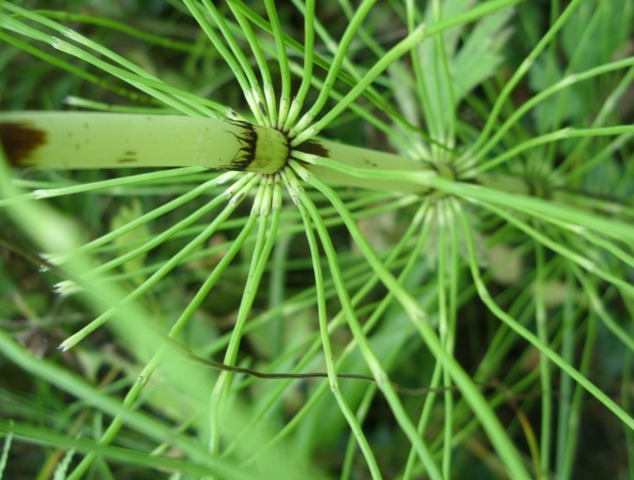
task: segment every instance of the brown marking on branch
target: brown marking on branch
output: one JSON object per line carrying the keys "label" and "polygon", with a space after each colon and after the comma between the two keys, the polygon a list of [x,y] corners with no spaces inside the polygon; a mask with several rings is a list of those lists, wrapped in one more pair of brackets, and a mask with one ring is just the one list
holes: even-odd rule
{"label": "brown marking on branch", "polygon": [[319,141],[315,140],[308,140],[293,148],[304,153],[316,155],[325,158],[330,158],[330,153],[328,149],[322,145]]}
{"label": "brown marking on branch", "polygon": [[9,163],[14,166],[29,166],[28,160],[38,148],[47,143],[47,135],[46,131],[36,129],[32,124],[25,122],[0,122],[0,142],[7,156]]}

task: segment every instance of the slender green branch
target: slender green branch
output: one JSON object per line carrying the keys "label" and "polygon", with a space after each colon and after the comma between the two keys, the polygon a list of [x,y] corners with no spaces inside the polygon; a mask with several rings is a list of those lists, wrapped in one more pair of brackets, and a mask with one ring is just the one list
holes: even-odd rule
{"label": "slender green branch", "polygon": [[[174,338],[180,334],[227,267],[242,247],[254,225],[256,217],[250,217],[249,221],[242,230],[237,238],[230,246],[226,253],[210,274],[189,304],[172,326],[166,337],[166,341]],[[173,346],[172,342],[164,344],[154,355],[142,370],[137,380],[126,395],[122,403],[125,408],[131,408],[136,404],[142,390],[150,380],[163,355],[166,346]],[[123,425],[123,417],[117,414],[99,440],[99,446],[108,445],[112,443]],[[80,480],[98,456],[93,452],[89,452],[68,477],[68,480]]]}
{"label": "slender green branch", "polygon": [[168,260],[164,262],[158,270],[138,287],[118,303],[112,306],[89,324],[65,340],[60,346],[63,351],[71,348],[102,325],[125,306],[137,299],[151,288],[183,261],[186,256],[196,249],[217,230],[219,226],[228,218],[237,207],[240,201],[248,192],[258,180],[258,177],[250,179],[236,194],[237,201],[230,201],[228,205],[215,218],[204,230],[177,253]]}
{"label": "slender green branch", "polygon": [[588,259],[583,253],[579,253],[559,242],[549,237],[503,209],[487,203],[483,203],[482,206],[487,209],[494,212],[509,223],[514,225],[527,234],[552,250],[567,258],[585,270],[594,274],[611,283],[621,291],[626,296],[634,299],[634,286],[603,267],[597,262]]}
{"label": "slender green branch", "polygon": [[[106,244],[132,231],[140,226],[149,222],[196,198],[213,186],[218,184],[218,179],[213,179],[191,190],[185,194],[172,200],[161,206],[151,211],[146,213],[135,219],[91,241],[85,243],[72,252],[54,257],[51,257],[51,261],[58,264],[63,262],[78,254],[93,251],[97,248]],[[182,219],[177,225],[181,225],[173,231],[179,231],[187,225],[191,224],[200,216],[197,212],[201,211],[204,213],[211,210],[217,206],[217,202],[211,201],[207,205],[191,215],[191,222],[186,219]],[[169,238],[169,234],[164,238]]]}
{"label": "slender green branch", "polygon": [[68,72],[77,77],[99,86],[120,96],[138,101],[148,100],[152,97],[145,97],[141,98],[142,94],[128,89],[120,85],[116,85],[113,81],[88,72],[69,63],[56,56],[43,51],[29,44],[0,31],[0,40],[16,47],[23,51],[48,63]]}
{"label": "slender green branch", "polygon": [[569,225],[571,229],[579,228],[598,232],[607,236],[623,240],[634,241],[634,226],[614,219],[609,219],[577,208],[527,196],[514,194],[495,189],[495,190],[476,185],[455,182],[438,177],[432,177],[428,185],[469,200],[475,200],[485,202],[489,204],[503,206],[543,220],[549,223],[560,222]]}
{"label": "slender green branch", "polygon": [[[438,327],[440,340],[449,354],[453,354],[452,336],[449,317],[447,266],[447,251],[449,246],[447,240],[447,231],[453,222],[452,213],[445,202],[441,202],[436,209],[437,222],[439,226],[438,241],[438,267],[437,271],[438,289],[438,310],[439,322]],[[444,403],[443,407],[444,415],[442,463],[442,470],[444,478],[449,478],[452,460],[452,440],[454,433],[454,405],[452,392],[448,389],[444,394]],[[451,376],[449,370],[445,368],[443,372],[443,387],[450,389],[452,385]]]}
{"label": "slender green branch", "polygon": [[[149,474],[160,475],[164,470],[186,473],[199,478],[204,476],[217,475],[238,480],[255,480],[259,477],[253,473],[249,473],[225,461],[220,461],[214,466],[206,465],[200,461],[189,461],[185,462],[181,459],[171,458],[167,455],[149,455],[148,453],[124,447],[102,446],[91,440],[84,438],[71,438],[52,429],[23,422],[17,423],[0,419],[0,432],[9,432],[7,439],[15,438],[27,443],[31,443],[46,447],[62,449],[64,451],[93,452],[101,457],[124,465],[128,465],[135,469],[140,469]],[[57,476],[60,471],[55,471]]]}
{"label": "slender green branch", "polygon": [[590,281],[574,264],[569,267],[581,285],[585,294],[589,300],[593,312],[603,323],[608,330],[623,344],[628,351],[634,352],[634,339],[609,313],[604,304],[601,300],[592,281]]}
{"label": "slender green branch", "polygon": [[[616,88],[614,88],[604,102],[600,110],[592,122],[591,127],[599,126],[605,123],[609,116],[618,106],[622,101],[623,96],[630,90],[634,77],[634,67],[631,67],[621,80]],[[574,177],[586,172],[593,162],[586,162],[580,165],[577,162],[579,155],[587,149],[588,145],[593,139],[589,136],[581,140],[557,168],[557,172],[566,172],[567,175]],[[633,134],[629,134],[626,138],[631,138]]]}
{"label": "slender green branch", "polygon": [[[540,476],[546,476],[550,471],[550,455],[552,443],[552,436],[551,432],[553,422],[552,399],[552,366],[549,360],[541,353],[539,359],[540,383],[542,392],[541,401],[541,436],[539,445],[540,449],[539,464],[535,466]],[[545,302],[545,283],[544,266],[545,258],[543,246],[535,240],[536,273],[535,286],[536,311],[535,320],[537,328],[537,335],[541,342],[546,345],[550,344],[547,325],[548,320]]]}
{"label": "slender green branch", "polygon": [[470,149],[469,157],[475,152],[478,152],[484,143],[488,139],[503,106],[510,94],[549,43],[553,41],[557,33],[564,25],[575,10],[582,2],[582,0],[572,0],[564,12],[558,17],[556,21],[520,65],[501,91],[489,115],[485,126],[474,145]]}
{"label": "slender green branch", "polygon": [[[315,20],[315,0],[306,0],[304,8],[304,48],[302,78],[300,86],[296,95],[293,99],[285,122],[282,128],[283,131],[288,132],[296,121],[302,109],[313,80],[314,52],[315,44],[314,40]],[[289,69],[293,68],[289,62]]]}
{"label": "slender green branch", "polygon": [[[189,215],[183,218],[170,227],[146,240],[144,239],[140,245],[135,248],[131,245],[130,250],[108,261],[102,263],[88,272],[82,277],[86,280],[97,277],[135,258],[152,250],[158,246],[164,243],[176,234],[204,216],[215,210],[225,199],[221,196],[216,197]],[[143,224],[147,221],[147,217],[156,215],[157,209],[126,224],[91,242],[87,243],[81,246],[86,248],[77,249],[77,251],[65,256],[52,258],[51,260],[57,263],[68,260],[72,255],[76,255],[78,251],[84,252],[94,250],[95,245],[103,244],[107,241],[111,241],[132,230]],[[58,284],[58,291],[63,292],[65,287]],[[70,287],[75,287],[71,283]]]}
{"label": "slender green branch", "polygon": [[[594,68],[581,73],[572,74],[564,78],[552,86],[541,91],[528,101],[522,104],[504,123],[495,133],[488,142],[484,145],[471,157],[464,159],[470,161],[479,161],[500,141],[511,127],[518,121],[531,109],[547,98],[579,82],[583,81],[621,69],[634,66],[634,57],[631,57]],[[587,132],[588,136],[592,135],[613,134],[617,130],[608,130],[608,127],[595,127],[586,129],[573,129],[571,135],[578,136],[586,136],[583,132]],[[490,161],[482,165],[477,167],[478,172],[483,171],[497,164]],[[622,133],[631,131],[626,128]]]}
{"label": "slender green branch", "polygon": [[[205,450],[199,443],[182,436],[174,436],[170,426],[146,414],[122,407],[119,400],[110,397],[66,370],[45,360],[38,358],[11,339],[8,333],[0,331],[0,349],[5,357],[26,371],[41,378],[74,396],[114,416],[121,415],[127,424],[160,441],[167,439],[175,446],[185,452],[193,459],[211,468],[226,466],[226,463],[208,456]],[[215,471],[227,473],[233,479],[233,470],[220,469]]]}
{"label": "slender green branch", "polygon": [[89,15],[72,13],[67,11],[37,10],[37,13],[45,17],[52,18],[64,21],[79,22],[92,25],[96,25],[121,32],[150,44],[159,45],[162,47],[183,52],[191,52],[195,50],[191,43],[173,38],[169,38],[162,35],[154,35],[134,27],[129,24],[112,19]]}
{"label": "slender green branch", "polygon": [[[239,348],[247,321],[266,266],[278,234],[281,207],[279,177],[274,176],[261,181],[257,196],[252,208],[252,215],[259,215],[257,236],[248,274],[238,312],[238,316],[232,332],[230,342],[226,350],[223,363],[227,365],[235,365]],[[223,371],[219,377],[212,394],[210,420],[211,434],[209,444],[210,452],[218,453],[220,449],[219,443],[222,424],[222,415],[233,377],[231,372]]]}
{"label": "slender green branch", "polygon": [[545,344],[535,335],[500,308],[491,296],[480,275],[471,228],[464,213],[462,217],[464,231],[466,236],[472,276],[480,297],[494,315],[507,324],[517,333],[537,348],[555,364],[569,375],[582,387],[629,427],[634,429],[634,419],[595,385],[584,375],[565,361],[562,357]]}
{"label": "slender green branch", "polygon": [[10,450],[14,436],[15,426],[14,422],[11,420],[9,420],[3,429],[6,433],[2,450],[2,454],[0,456],[0,477],[2,477],[5,471]]}
{"label": "slender green branch", "polygon": [[441,21],[432,25],[420,25],[404,39],[387,52],[384,57],[380,59],[337,105],[321,118],[296,136],[291,142],[292,146],[296,146],[318,134],[324,127],[330,123],[352,102],[362,94],[369,85],[395,61],[409,51],[414,46],[424,39],[440,33],[455,26],[475,21],[480,18],[494,11],[510,6],[522,0],[493,0],[477,6],[467,12]]}
{"label": "slender green branch", "polygon": [[[334,358],[329,335],[326,302],[324,292],[323,275],[320,264],[320,254],[313,229],[311,218],[301,201],[297,205],[300,210],[304,222],[306,237],[308,241],[312,259],[315,278],[315,285],[318,293],[317,304],[321,338],[328,375],[330,388],[354,435],[354,439],[362,451],[373,479],[382,479],[375,457],[359,422],[352,411],[341,391],[338,380],[338,376],[334,362]],[[322,221],[319,218],[315,220]],[[335,275],[336,271],[331,273]]]}
{"label": "slender green branch", "polygon": [[[415,90],[417,94],[417,98],[420,102],[420,108],[428,122],[428,127],[432,135],[435,136],[436,126],[436,120],[435,116],[431,114],[431,104],[430,95],[428,91],[428,85],[425,79],[425,74],[422,67],[420,54],[421,46],[418,45],[411,49],[410,58],[412,65],[412,71],[415,84]],[[413,33],[418,24],[419,12],[414,0],[406,0],[406,6],[408,33]]]}
{"label": "slender green branch", "polygon": [[[48,26],[70,40],[66,40],[59,36],[52,36],[30,26],[9,15],[0,15],[0,26],[45,43],[60,51],[67,53],[97,67],[103,71],[118,78],[179,111],[194,116],[202,115],[212,117],[222,116],[226,118],[231,110],[217,103],[209,101],[183,90],[172,87],[122,57],[66,27],[58,24],[51,20],[3,1],[0,7],[7,8],[40,24]],[[105,61],[88,51],[84,47],[95,49],[103,56],[111,61]]]}
{"label": "slender green branch", "polygon": [[[311,137],[319,131],[309,126],[311,126],[325,105],[330,95],[330,91],[334,86],[335,81],[339,74],[340,69],[352,41],[363,21],[377,0],[363,0],[355,11],[354,16],[348,24],[339,44],[336,52],[329,69],[323,88],[320,92],[318,97],[308,111],[299,120],[290,132],[291,136],[299,136],[302,140],[297,140],[296,145]],[[303,136],[303,131],[310,127],[315,131],[313,134]]]}
{"label": "slender green branch", "polygon": [[419,438],[392,386],[379,360],[372,350],[354,311],[347,289],[341,280],[340,268],[337,261],[335,251],[328,233],[319,220],[319,213],[312,202],[305,195],[301,200],[313,219],[317,220],[316,227],[324,248],[342,307],[345,312],[348,323],[363,356],[379,387],[384,394],[391,407],[397,421],[412,443],[432,479],[440,479],[441,475],[426,444]]}
{"label": "slender green branch", "polygon": [[[193,0],[182,0],[211,42],[221,55],[233,73],[242,91],[251,111],[260,124],[265,124],[265,119],[261,112],[259,105],[260,101],[258,88],[252,82],[255,80],[247,60],[234,42],[229,44],[232,48],[233,52],[226,47],[212,26],[207,20],[197,3]],[[209,1],[205,5],[213,16],[215,8]],[[246,70],[243,68],[246,62]]]}
{"label": "slender green branch", "polygon": [[[575,435],[571,431],[572,421],[576,415],[573,409],[573,379],[563,371],[560,376],[557,424],[557,436],[555,462],[555,471],[559,478],[566,479],[571,477],[563,473],[570,458],[570,444],[574,445],[576,441]],[[565,273],[566,296],[563,307],[562,318],[562,337],[561,354],[563,359],[571,364],[575,364],[575,332],[576,326],[574,309],[575,297],[577,292],[572,271],[568,268]]]}
{"label": "slender green branch", "polygon": [[235,7],[234,2],[229,1],[228,4],[241,29],[249,44],[257,63],[262,79],[262,88],[266,105],[266,112],[261,112],[265,117],[268,126],[279,128],[277,101],[275,97],[275,93],[273,84],[267,62],[261,47],[259,38],[255,34],[249,23],[239,9]]}
{"label": "slender green branch", "polygon": [[[273,128],[276,124],[271,122],[270,114],[275,112],[268,111],[264,109],[263,104],[265,100],[265,96],[252,68],[249,59],[242,51],[226,22],[210,0],[202,0],[203,5],[218,28],[221,32],[245,76],[248,81],[250,87],[248,91],[243,91],[245,98],[250,99],[251,97],[258,107],[251,110],[255,118],[264,125]],[[229,58],[223,57],[229,64]],[[200,21],[207,21],[202,16]],[[210,24],[209,32],[213,28]]]}
{"label": "slender green branch", "polygon": [[[497,451],[515,478],[527,479],[529,478],[516,451],[508,448],[510,441],[506,433],[484,398],[467,374],[451,355],[447,353],[434,330],[428,321],[426,313],[422,311],[418,303],[411,295],[393,276],[385,267],[359,230],[357,225],[333,190],[316,179],[303,169],[291,163],[302,179],[322,192],[339,212],[354,240],[383,282],[392,292],[408,314],[429,349],[450,373],[456,384],[474,410],[477,416],[481,419],[482,423]],[[408,426],[402,426],[412,441],[418,435],[415,429],[410,430]],[[424,451],[420,449],[419,454],[424,459]]]}
{"label": "slender green branch", "polygon": [[291,89],[289,64],[285,41],[284,40],[283,31],[274,1],[272,0],[265,0],[265,6],[273,32],[277,49],[277,57],[280,70],[281,84],[281,88],[279,104],[279,118],[275,125],[279,129],[286,121],[291,102]]}

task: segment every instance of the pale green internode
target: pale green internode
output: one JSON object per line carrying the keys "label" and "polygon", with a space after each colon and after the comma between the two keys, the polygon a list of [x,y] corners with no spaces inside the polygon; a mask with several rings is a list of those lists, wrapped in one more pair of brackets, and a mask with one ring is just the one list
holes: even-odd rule
{"label": "pale green internode", "polygon": [[275,173],[285,165],[289,152],[286,136],[277,130],[241,121],[226,121],[208,118],[177,116],[137,115],[84,112],[5,112],[0,115],[0,140],[11,165],[43,169],[82,169],[199,166],[212,169],[227,169],[266,174]]}
{"label": "pale green internode", "polygon": [[233,170],[262,174],[274,174],[282,170],[291,157],[304,162],[313,175],[325,181],[345,185],[405,192],[421,191],[420,183],[413,180],[412,173],[430,172],[430,168],[420,162],[393,154],[350,146],[327,140],[310,139],[291,149],[287,135],[275,129],[242,121],[183,116],[143,115],[95,112],[27,112],[0,112],[0,142],[12,166],[40,169],[88,169],[178,167],[198,167]]}

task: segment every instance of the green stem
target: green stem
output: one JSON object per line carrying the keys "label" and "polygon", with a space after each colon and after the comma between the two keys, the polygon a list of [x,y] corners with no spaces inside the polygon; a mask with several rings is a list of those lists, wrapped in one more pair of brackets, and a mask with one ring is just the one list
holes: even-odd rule
{"label": "green stem", "polygon": [[[173,325],[167,335],[171,339],[179,335],[209,293],[229,264],[243,245],[253,227],[255,217],[251,217],[240,234],[232,244],[227,252],[205,281],[187,307]],[[165,344],[149,361],[138,376],[137,380],[127,394],[122,403],[123,408],[133,408],[142,390],[149,381],[154,373],[167,346]],[[99,440],[99,446],[104,446],[112,443],[123,425],[125,418],[117,414]],[[68,477],[67,480],[80,480],[97,457],[97,453],[89,452]]]}
{"label": "green stem", "polygon": [[[514,477],[518,479],[528,479],[529,477],[516,451],[507,447],[512,444],[508,436],[476,385],[453,357],[445,349],[418,303],[382,263],[359,229],[355,221],[332,189],[314,178],[307,172],[299,167],[298,171],[303,180],[312,185],[324,194],[340,214],[353,238],[382,281],[391,291],[407,313],[430,350],[450,373],[457,386],[480,419],[498,453]],[[400,425],[415,446],[419,442],[418,432],[408,421]],[[378,377],[377,381],[389,401],[393,400],[389,394],[393,393],[385,379]],[[420,446],[418,452],[426,467],[436,468],[432,460],[426,457],[426,447]],[[393,409],[398,413],[397,406],[395,402]]]}
{"label": "green stem", "polygon": [[235,122],[199,117],[135,115],[76,112],[5,112],[0,115],[0,139],[12,165],[45,169],[90,169],[140,167],[200,166],[213,169],[227,169],[265,173],[276,173],[284,164],[289,153],[286,138],[280,131],[244,122]]}
{"label": "green stem", "polygon": [[[372,350],[356,315],[347,290],[342,281],[342,276],[336,253],[328,232],[324,227],[323,222],[317,221],[315,224],[323,245],[341,304],[350,328],[367,365],[390,406],[397,421],[415,448],[421,460],[427,469],[430,477],[436,480],[442,478],[441,474],[432,457],[428,447],[418,435],[403,407],[379,360]],[[302,196],[302,202],[313,219],[319,219],[319,213],[314,204],[306,196]]]}
{"label": "green stem", "polygon": [[382,73],[399,58],[424,39],[440,33],[453,27],[475,21],[484,16],[500,9],[509,7],[522,0],[493,0],[477,6],[468,11],[441,21],[429,26],[422,24],[386,53],[384,57],[378,60],[372,68],[356,84],[340,102],[321,118],[310,126],[301,131],[292,141],[292,145],[296,146],[313,137],[330,123],[371,85],[376,79]]}
{"label": "green stem", "polygon": [[[296,124],[291,131],[292,136],[301,135],[304,130],[310,127],[325,105],[330,95],[330,90],[334,87],[335,81],[339,74],[340,69],[353,39],[361,24],[377,0],[363,0],[355,12],[354,16],[349,22],[343,35],[329,69],[324,86],[315,102]],[[296,144],[300,143],[314,135],[304,136],[302,140],[298,139]]]}
{"label": "green stem", "polygon": [[[71,348],[121,310],[124,305],[128,305],[148,291],[166,275],[173,269],[182,262],[185,257],[196,249],[214,233],[219,227],[233,212],[238,207],[238,202],[230,201],[229,203],[204,230],[177,253],[161,265],[157,271],[138,287],[117,304],[109,308],[98,317],[79,331],[68,338],[59,346],[63,351]],[[245,184],[237,194],[242,198],[252,187],[257,178],[253,178]]]}
{"label": "green stem", "polygon": [[487,141],[503,106],[510,94],[523,77],[528,71],[540,54],[553,39],[559,30],[561,29],[577,7],[581,4],[582,0],[573,0],[566,9],[520,65],[516,71],[506,84],[500,93],[487,119],[487,122],[478,139],[470,150],[470,153],[478,152],[483,144]]}
{"label": "green stem", "polygon": [[245,36],[250,46],[258,66],[262,80],[262,87],[264,98],[266,102],[266,112],[261,112],[264,116],[265,121],[268,121],[267,126],[276,126],[278,123],[278,111],[273,84],[265,55],[263,54],[259,39],[253,31],[250,24],[245,18],[243,14],[235,7],[233,2],[227,2],[231,10],[239,25],[239,31]]}
{"label": "green stem", "polygon": [[[304,43],[303,68],[301,78],[301,84],[290,106],[287,118],[282,128],[283,131],[288,132],[296,120],[303,106],[311,86],[313,77],[314,55],[314,47],[315,41],[314,37],[315,25],[315,0],[306,0],[303,13],[304,17]],[[293,68],[289,62],[288,69]]]}
{"label": "green stem", "polygon": [[265,6],[274,35],[281,80],[281,88],[279,104],[279,117],[275,125],[279,129],[285,122],[290,108],[291,100],[291,86],[289,65],[287,52],[283,29],[279,18],[274,0],[265,0]]}
{"label": "green stem", "polygon": [[[259,88],[250,81],[255,81],[253,73],[245,57],[234,42],[229,42],[232,47],[233,54],[224,44],[214,29],[201,10],[202,6],[200,6],[192,0],[182,0],[185,4],[211,42],[218,51],[233,73],[238,82],[251,111],[259,123],[266,123],[258,105],[261,101],[261,97],[259,93]],[[204,2],[209,14],[214,18],[215,7],[209,2]],[[219,26],[222,27],[222,18]],[[218,21],[218,14],[215,19]],[[246,62],[246,69],[243,68]],[[236,54],[237,58],[233,55]]]}
{"label": "green stem", "polygon": [[[552,402],[552,364],[545,355],[540,354],[539,359],[540,383],[542,392],[541,401],[541,415],[540,462],[536,467],[540,477],[547,477],[550,471],[550,456],[552,441],[551,433],[553,421]],[[535,241],[536,270],[535,291],[536,313],[535,317],[538,337],[545,345],[549,344],[547,324],[548,320],[545,299],[545,283],[544,264],[545,260],[544,249],[540,242]]]}
{"label": "green stem", "polygon": [[[318,314],[321,338],[331,391],[348,423],[356,441],[362,451],[373,479],[378,479],[382,478],[376,459],[359,422],[347,402],[340,389],[329,333],[324,283],[320,255],[310,216],[303,204],[296,204],[300,210],[304,222],[306,237],[309,243],[318,298],[317,299]],[[318,218],[316,220],[321,223],[321,229],[325,229],[322,219]]]}
{"label": "green stem", "polygon": [[[119,399],[112,398],[77,376],[58,366],[35,356],[16,343],[8,334],[0,331],[0,350],[4,357],[27,372],[43,379],[48,383],[52,384],[104,412],[114,416],[121,415],[124,419],[126,424],[161,442],[167,438],[176,447],[184,452],[194,460],[211,468],[226,466],[226,463],[209,457],[202,446],[185,436],[173,436],[171,427],[146,414],[121,407]],[[224,470],[225,478],[233,478],[234,470]],[[218,474],[223,471],[217,470]]]}
{"label": "green stem", "polygon": [[[233,329],[230,342],[226,350],[223,363],[227,365],[235,365],[239,348],[244,331],[258,288],[272,249],[277,239],[281,210],[279,178],[269,178],[261,182],[256,199],[253,204],[252,215],[259,215],[259,228],[251,262],[235,325]],[[216,454],[221,450],[219,444],[222,425],[222,415],[233,377],[231,372],[223,371],[220,375],[212,393],[210,418],[211,426],[211,434],[209,444],[209,451]]]}
{"label": "green stem", "polygon": [[492,313],[538,349],[542,353],[577,382],[583,388],[607,408],[626,425],[630,428],[634,428],[634,418],[626,412],[613,400],[591,382],[584,375],[569,364],[559,355],[525,327],[518,322],[499,307],[492,297],[480,275],[471,228],[465,215],[463,215],[463,225],[467,240],[467,246],[469,250],[469,258],[472,276],[475,283],[479,296]]}

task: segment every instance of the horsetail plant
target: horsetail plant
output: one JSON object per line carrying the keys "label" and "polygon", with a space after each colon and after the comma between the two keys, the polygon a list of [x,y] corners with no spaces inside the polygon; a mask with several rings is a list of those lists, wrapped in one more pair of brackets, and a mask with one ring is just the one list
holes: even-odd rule
{"label": "horsetail plant", "polygon": [[[178,31],[173,19],[200,30],[189,42],[101,16],[42,10],[0,1],[0,38],[10,59],[24,51],[101,89],[120,96],[117,102],[67,96],[72,111],[33,110],[30,101],[0,113],[2,207],[22,234],[3,232],[1,246],[42,267],[46,279],[55,278],[57,312],[49,328],[64,331],[61,350],[42,362],[17,341],[19,327],[0,331],[0,348],[10,363],[79,400],[59,417],[53,404],[40,416],[6,401],[0,427],[7,436],[6,470],[11,471],[15,444],[26,441],[49,447],[39,475],[72,478],[125,477],[125,464],[135,467],[134,478],[153,478],[165,470],[180,478],[459,478],[472,473],[513,478],[580,478],[578,450],[586,448],[579,427],[587,404],[608,414],[628,455],[634,458],[630,391],[634,260],[632,127],[624,101],[634,82],[634,57],[625,45],[631,40],[634,10],[631,0],[551,2],[549,24],[543,27],[536,5],[518,0],[398,2],[299,2],[284,7],[269,0],[251,6],[239,0],[152,2],[167,33]],[[186,56],[179,81],[157,73],[144,50],[116,53],[119,36]],[[39,318],[27,292],[16,295],[14,317]],[[76,358],[85,378],[73,375],[63,358]],[[592,372],[600,351],[610,378]],[[68,320],[74,312],[91,312],[78,328]],[[128,354],[108,354],[104,341]],[[110,370],[101,384],[95,384],[102,367]],[[41,254],[19,245],[26,237]]]}

